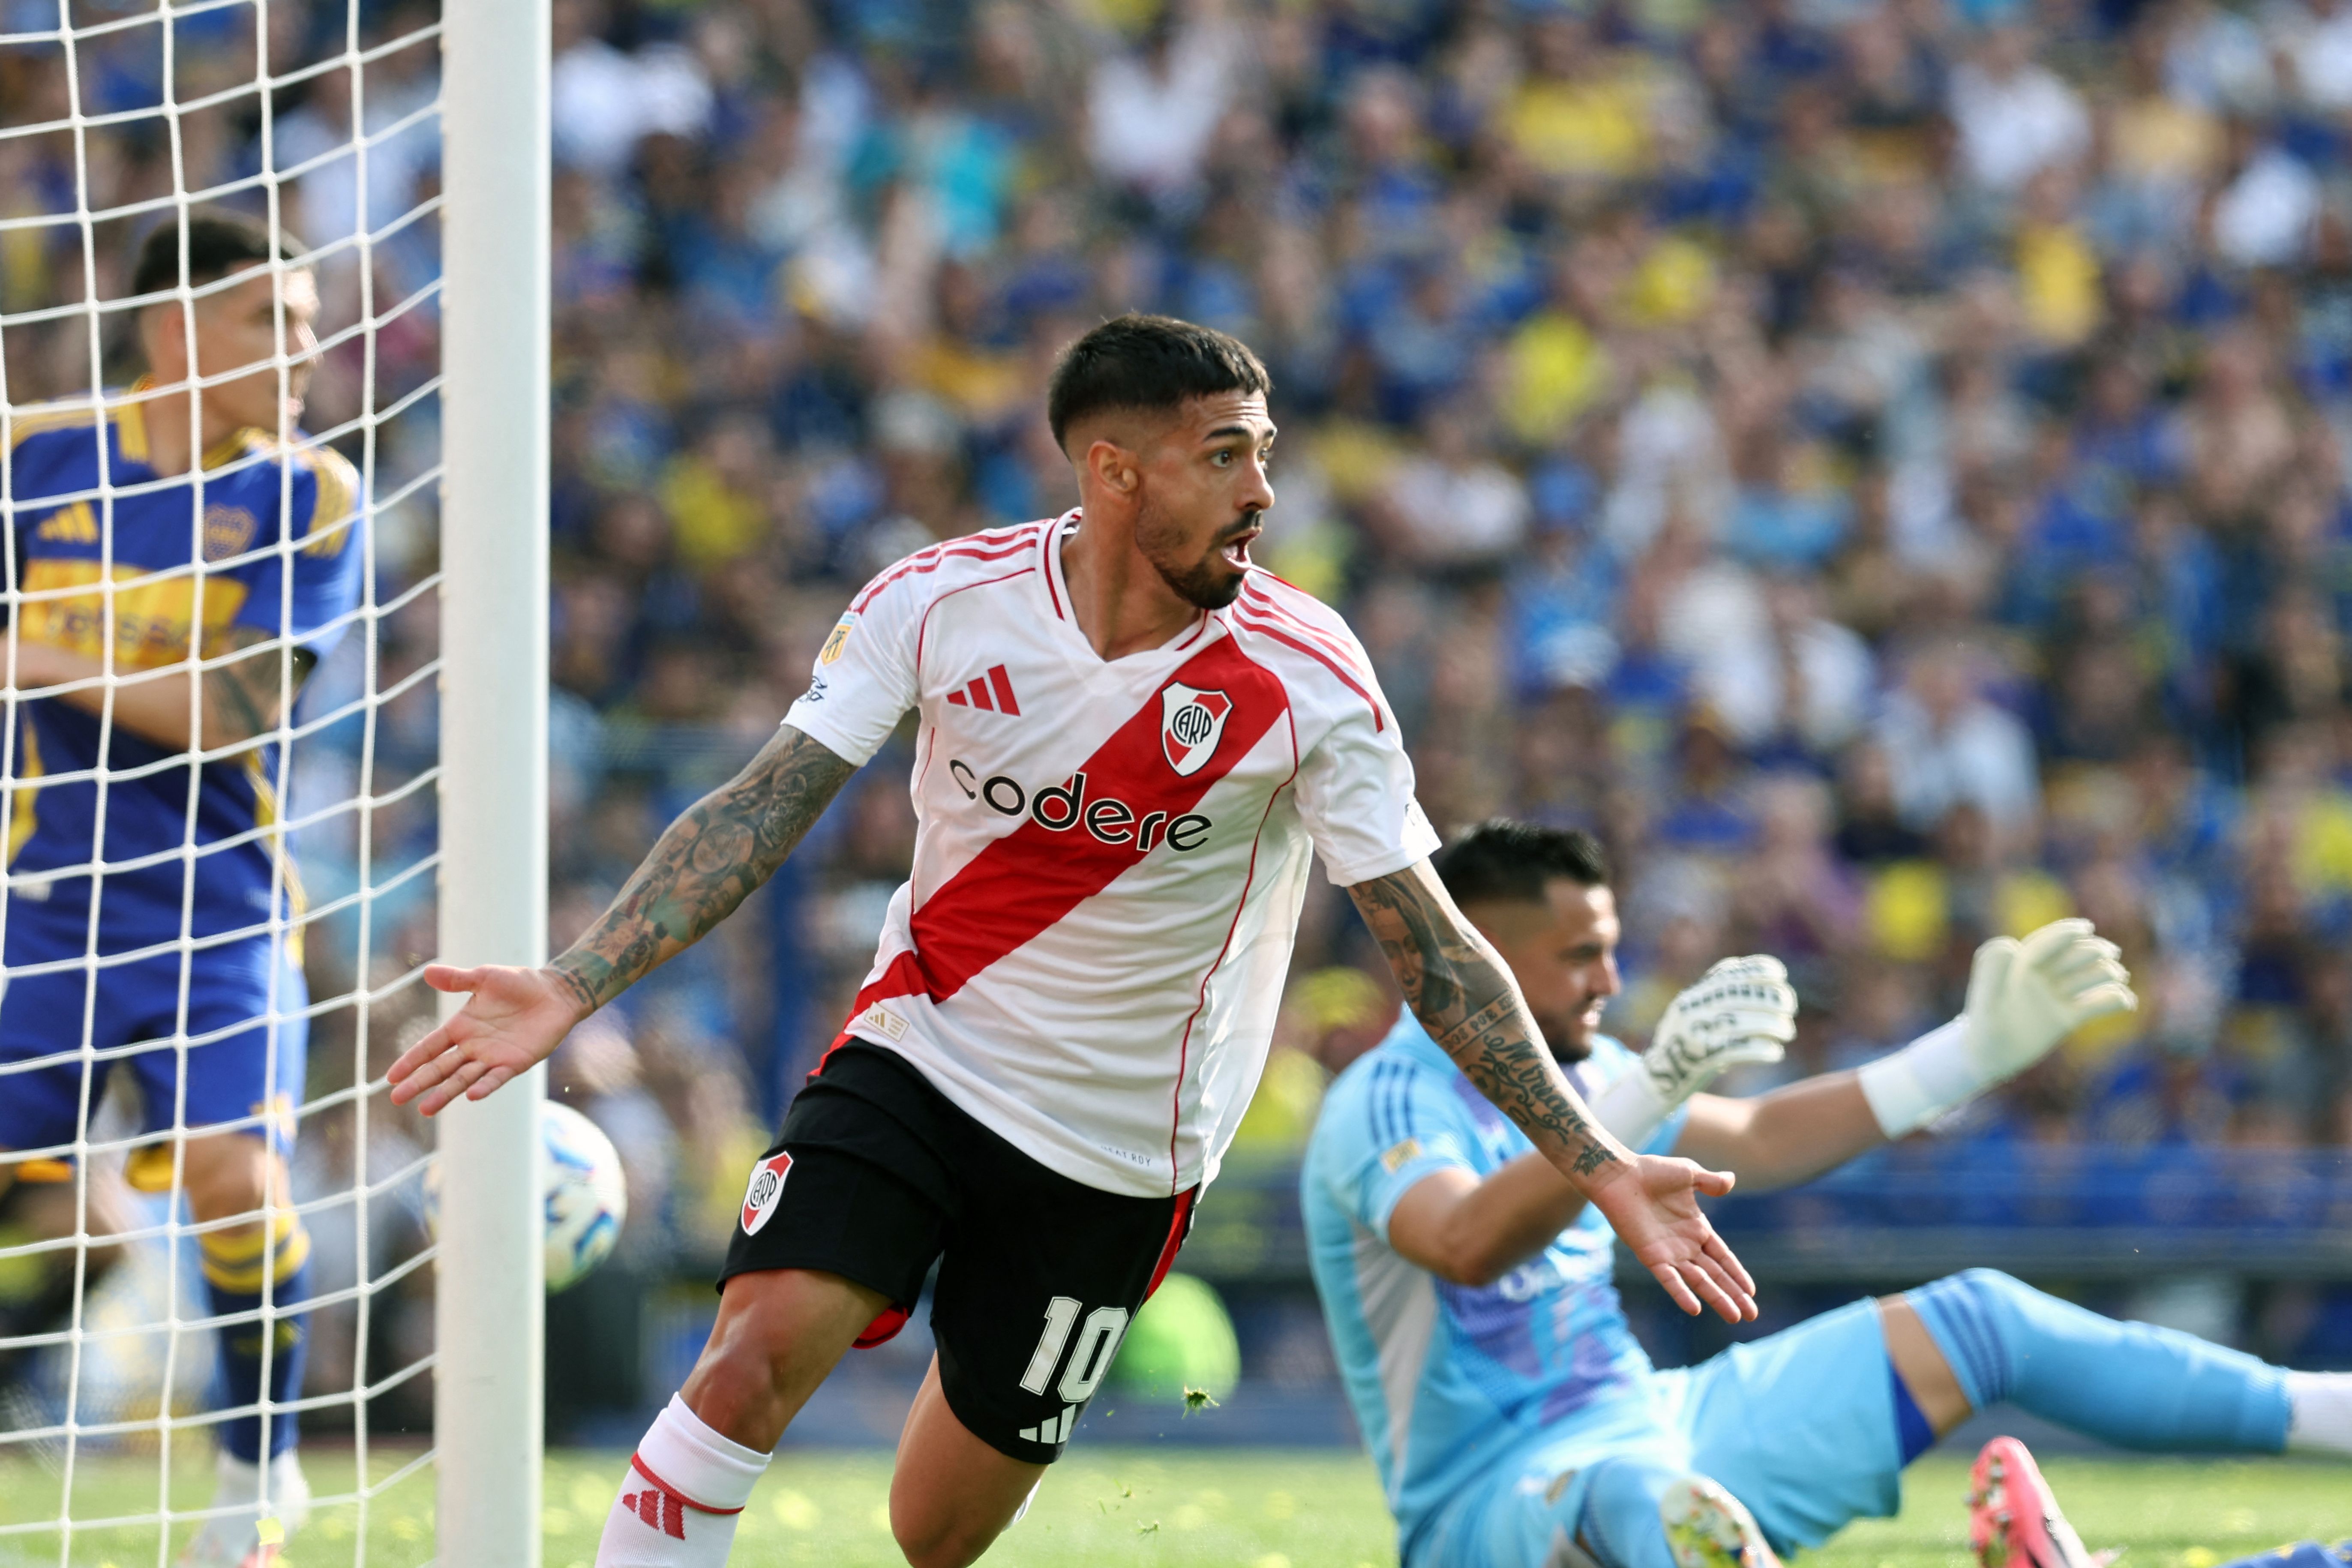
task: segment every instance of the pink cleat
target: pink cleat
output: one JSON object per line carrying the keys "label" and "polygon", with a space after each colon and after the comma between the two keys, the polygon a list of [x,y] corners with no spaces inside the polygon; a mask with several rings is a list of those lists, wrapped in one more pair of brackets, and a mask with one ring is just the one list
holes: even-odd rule
{"label": "pink cleat", "polygon": [[2000,1436],[1984,1445],[1972,1467],[1968,1498],[1970,1543],[1980,1568],[2104,1568],[2108,1557],[2091,1554],[2064,1516],[2026,1445],[2014,1437]]}

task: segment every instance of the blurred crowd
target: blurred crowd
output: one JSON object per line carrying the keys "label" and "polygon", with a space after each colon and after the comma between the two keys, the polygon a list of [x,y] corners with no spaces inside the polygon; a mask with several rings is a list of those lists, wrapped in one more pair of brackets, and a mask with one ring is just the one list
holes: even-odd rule
{"label": "blurred crowd", "polygon": [[[1772,950],[1799,974],[1809,1021],[1790,1071],[1859,1061],[1957,1009],[1975,942],[2075,910],[2121,942],[2147,997],[2139,1016],[2085,1037],[1975,1118],[1986,1138],[2290,1144],[2352,1140],[2352,738],[2344,649],[2352,606],[2352,184],[2338,177],[2352,98],[2352,11],[2333,5],[1859,0],[1534,5],[1396,1],[814,5],[774,0],[629,9],[564,0],[557,8],[558,681],[604,722],[604,784],[583,780],[569,885],[584,917],[677,800],[611,749],[688,724],[756,738],[803,685],[813,644],[857,581],[914,544],[1068,506],[1072,482],[1040,419],[1040,386],[1057,347],[1106,312],[1160,309],[1240,333],[1274,370],[1279,497],[1262,558],[1349,613],[1378,667],[1441,825],[1508,812],[1595,828],[1616,856],[1630,933],[1617,1028],[1638,1039],[1670,992],[1725,951]],[[796,932],[737,963],[772,977],[799,952],[791,997],[733,982],[713,1033],[791,1018],[765,1059],[788,1074],[835,1025],[912,828],[887,762],[835,824],[823,867],[768,912]],[[1328,894],[1311,910],[1299,970],[1376,965]],[[1326,1006],[1292,1007],[1301,1044],[1328,1052]]]}
{"label": "blurred crowd", "polygon": [[[1241,334],[1273,369],[1279,497],[1259,559],[1349,613],[1376,664],[1442,827],[1506,813],[1594,828],[1614,855],[1629,931],[1614,1029],[1637,1042],[1673,991],[1726,952],[1771,950],[1798,977],[1806,1020],[1787,1074],[1864,1060],[1957,1010],[1978,941],[2079,911],[2123,945],[2144,998],[1950,1130],[1992,1140],[2284,1146],[2352,1142],[2352,6],[2342,0],[1607,0],[1557,5],[1487,0],[555,0],[554,939],[591,920],[674,813],[746,759],[796,695],[842,601],[877,567],[934,539],[1059,511],[1076,498],[1042,417],[1043,382],[1059,346],[1109,312],[1163,310]],[[373,466],[380,605],[432,572],[437,403],[416,397],[437,363],[434,5],[272,0],[265,116],[252,10],[229,5],[179,20],[167,84],[158,22],[82,39],[77,98],[57,47],[0,48],[0,121],[118,114],[101,132],[0,137],[0,217],[57,216],[0,232],[0,305],[113,298],[146,211],[73,223],[190,188],[257,206],[268,191],[324,263],[330,326],[374,321],[330,348],[308,419]],[[729,1182],[845,1011],[913,839],[898,754],[886,752],[745,915],[641,989],[560,1076],[626,1143],[645,1214],[725,1216]],[[1302,1135],[1324,1067],[1375,1038],[1395,1005],[1341,898],[1310,899],[1283,1047],[1247,1143],[1276,1153]],[[396,699],[305,746],[296,803],[397,790],[430,761],[434,631],[429,594],[385,617],[373,681]],[[430,791],[305,834],[314,892],[394,883],[432,844]],[[338,917],[311,963],[390,976],[431,947],[429,873]],[[88,387],[89,319],[12,323],[0,344],[12,403]],[[319,676],[310,701],[349,700],[371,678],[355,644]],[[0,0],[6,27],[54,27],[49,0]],[[646,1220],[635,1242],[658,1253],[709,1227]],[[396,1012],[369,1026],[376,1066],[402,1035]],[[195,109],[163,135],[164,87]]]}

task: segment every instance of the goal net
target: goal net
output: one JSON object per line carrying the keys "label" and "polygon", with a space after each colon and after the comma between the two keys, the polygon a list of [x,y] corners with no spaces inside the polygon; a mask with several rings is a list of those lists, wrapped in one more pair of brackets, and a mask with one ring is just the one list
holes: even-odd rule
{"label": "goal net", "polygon": [[[242,1540],[302,1563],[411,1564],[436,1559],[436,1291],[450,1296],[429,1211],[470,1195],[433,1169],[446,1131],[390,1104],[383,1070],[436,1016],[420,973],[447,935],[443,823],[478,811],[442,757],[457,668],[443,519],[466,499],[443,439],[455,378],[445,374],[445,24],[437,0],[10,0],[0,6],[0,1564],[198,1563]],[[539,625],[528,572],[505,584],[524,638]],[[485,1342],[535,1351],[535,1303]],[[525,746],[544,731],[526,704],[512,721]],[[494,871],[529,878],[537,860],[521,851]],[[534,0],[479,0],[533,22]],[[500,526],[544,531],[527,507]]]}

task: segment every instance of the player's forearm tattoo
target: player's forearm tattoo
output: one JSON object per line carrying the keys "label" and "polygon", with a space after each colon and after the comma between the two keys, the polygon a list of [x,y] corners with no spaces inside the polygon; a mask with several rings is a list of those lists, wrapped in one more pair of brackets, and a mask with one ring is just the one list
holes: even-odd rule
{"label": "player's forearm tattoo", "polygon": [[209,723],[204,743],[208,746],[253,737],[272,727],[278,687],[276,660],[255,655],[208,672],[203,685]]}
{"label": "player's forearm tattoo", "polygon": [[776,871],[856,768],[799,731],[785,725],[735,778],[696,804],[670,826],[601,919],[551,965],[588,1011],[602,1006],[647,972],[708,933]]}
{"label": "player's forearm tattoo", "polygon": [[1451,904],[1424,863],[1349,889],[1352,898],[1387,958],[1416,1017],[1478,1088],[1549,1155],[1556,1149],[1570,1153],[1576,1174],[1591,1175],[1618,1157],[1574,1100],[1501,960]]}
{"label": "player's forearm tattoo", "polygon": [[[206,730],[199,743],[205,749],[261,737],[277,727],[287,687],[299,690],[316,658],[308,649],[294,648],[287,656],[291,665],[290,672],[282,672],[278,651],[274,647],[266,652],[249,653],[205,671],[201,680]],[[274,640],[257,628],[247,628],[231,636],[229,650],[237,653]]]}

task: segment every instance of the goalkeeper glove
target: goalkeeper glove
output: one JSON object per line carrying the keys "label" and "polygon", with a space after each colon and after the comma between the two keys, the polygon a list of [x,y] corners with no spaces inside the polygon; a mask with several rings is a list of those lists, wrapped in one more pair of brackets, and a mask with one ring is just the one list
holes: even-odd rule
{"label": "goalkeeper glove", "polygon": [[1766,954],[1724,959],[1671,1000],[1635,1069],[1622,1074],[1601,1090],[1591,1105],[1601,1124],[1633,1150],[1642,1149],[1673,1111],[1729,1068],[1738,1064],[1778,1062],[1794,1032],[1798,1000],[1780,961]]}
{"label": "goalkeeper glove", "polygon": [[1885,1137],[1897,1140],[2035,1063],[2074,1030],[2101,1016],[2137,1008],[2137,1001],[2116,945],[2096,936],[2090,921],[2067,918],[2042,927],[2022,940],[1997,937],[1980,945],[1973,959],[1964,1014],[1903,1048],[1858,1069],[1861,1087]]}

